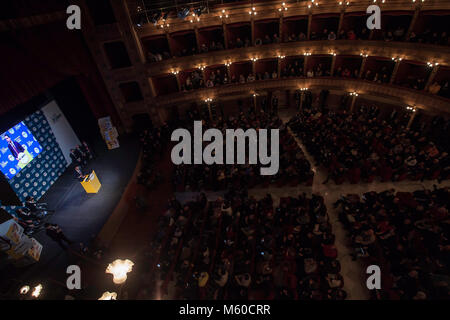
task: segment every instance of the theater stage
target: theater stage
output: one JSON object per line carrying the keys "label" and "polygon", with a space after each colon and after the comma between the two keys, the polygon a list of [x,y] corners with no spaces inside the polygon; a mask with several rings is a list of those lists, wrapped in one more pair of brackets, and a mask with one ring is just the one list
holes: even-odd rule
{"label": "theater stage", "polygon": [[[88,172],[93,169],[99,177],[102,187],[97,194],[87,194],[79,182],[74,178],[72,165],[65,172],[48,191],[40,201],[48,203],[50,208],[57,211],[48,218],[47,222],[59,224],[66,236],[76,243],[72,247],[77,249],[80,242],[87,243],[98,234],[119,201],[135,169],[139,154],[139,142],[135,137],[123,137],[119,138],[121,144],[120,148],[113,150],[107,150],[102,140],[94,147],[98,157],[89,163],[84,171]],[[66,266],[72,263],[76,263],[77,257],[66,252],[55,242],[48,237],[44,230],[33,235],[43,246],[41,258],[39,262],[31,266],[23,268],[16,268],[8,264],[1,272],[0,282],[4,284],[15,279],[26,282],[36,281],[49,278],[64,283],[67,277]],[[1,292],[5,293],[5,288],[2,284]]]}

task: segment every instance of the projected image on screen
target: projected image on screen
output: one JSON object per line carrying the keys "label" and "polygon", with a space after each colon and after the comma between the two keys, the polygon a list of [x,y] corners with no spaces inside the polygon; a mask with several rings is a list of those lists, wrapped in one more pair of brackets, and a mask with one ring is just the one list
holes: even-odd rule
{"label": "projected image on screen", "polygon": [[13,178],[13,177],[30,163],[36,156],[42,152],[42,147],[38,142],[24,123],[20,122],[12,128],[0,135],[0,171],[9,179]]}

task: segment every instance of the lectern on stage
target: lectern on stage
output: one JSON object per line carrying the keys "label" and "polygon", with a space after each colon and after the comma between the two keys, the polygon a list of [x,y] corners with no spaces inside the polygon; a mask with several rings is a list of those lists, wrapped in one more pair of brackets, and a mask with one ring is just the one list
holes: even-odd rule
{"label": "lectern on stage", "polygon": [[81,184],[87,193],[97,193],[101,186],[100,182],[94,171],[93,170],[90,174],[86,175],[85,179],[82,182],[81,180]]}

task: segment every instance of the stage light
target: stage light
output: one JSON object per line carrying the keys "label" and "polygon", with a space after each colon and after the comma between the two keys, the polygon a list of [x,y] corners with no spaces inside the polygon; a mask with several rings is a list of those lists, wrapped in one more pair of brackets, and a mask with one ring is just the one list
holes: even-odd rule
{"label": "stage light", "polygon": [[132,268],[134,264],[131,260],[128,259],[124,260],[118,259],[113,262],[109,264],[105,272],[113,275],[113,282],[116,284],[123,284],[127,279],[127,273],[132,271]]}
{"label": "stage light", "polygon": [[31,292],[32,297],[37,298],[39,297],[42,291],[43,287],[41,284],[38,284],[35,288],[34,286],[32,293]]}
{"label": "stage light", "polygon": [[26,286],[21,287],[19,291],[21,295],[25,295],[29,292],[30,288],[27,284]]}
{"label": "stage light", "polygon": [[97,300],[116,300],[117,296],[117,293],[113,292],[109,292],[107,291],[102,294],[102,296]]}

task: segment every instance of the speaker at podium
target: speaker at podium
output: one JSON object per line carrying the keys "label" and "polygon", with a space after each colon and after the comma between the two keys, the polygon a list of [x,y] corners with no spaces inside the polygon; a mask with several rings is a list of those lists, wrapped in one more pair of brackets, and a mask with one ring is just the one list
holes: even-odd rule
{"label": "speaker at podium", "polygon": [[86,176],[82,182],[81,180],[81,184],[87,193],[97,193],[101,186],[100,182],[94,170],[89,174],[87,175]]}

